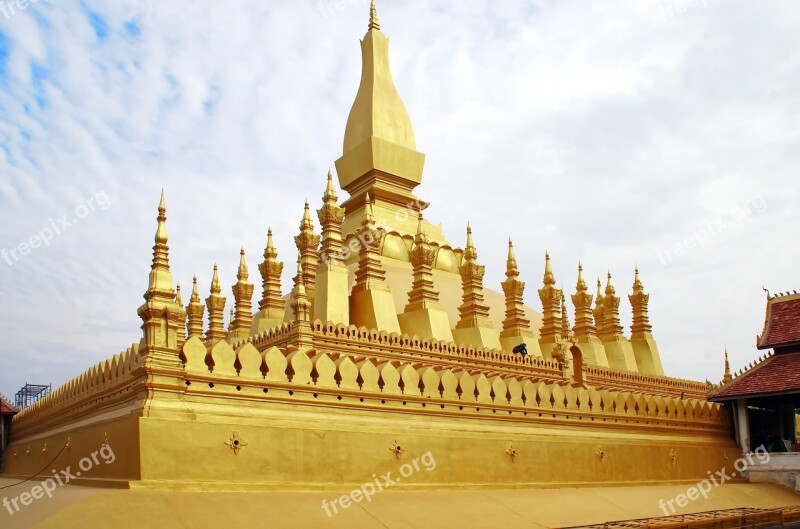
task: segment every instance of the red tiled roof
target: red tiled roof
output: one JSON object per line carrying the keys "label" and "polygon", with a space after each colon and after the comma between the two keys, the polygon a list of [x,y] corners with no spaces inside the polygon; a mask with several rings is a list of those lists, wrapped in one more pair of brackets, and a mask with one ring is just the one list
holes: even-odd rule
{"label": "red tiled roof", "polygon": [[0,415],[7,414],[16,414],[18,411],[14,406],[1,395],[0,396]]}
{"label": "red tiled roof", "polygon": [[777,296],[769,299],[767,306],[767,311],[763,333],[758,340],[758,349],[767,349],[789,345],[800,344],[800,294]]}
{"label": "red tiled roof", "polygon": [[800,353],[789,353],[785,354],[774,354],[752,369],[721,388],[717,393],[711,396],[710,400],[724,400],[733,398],[791,392],[800,392]]}

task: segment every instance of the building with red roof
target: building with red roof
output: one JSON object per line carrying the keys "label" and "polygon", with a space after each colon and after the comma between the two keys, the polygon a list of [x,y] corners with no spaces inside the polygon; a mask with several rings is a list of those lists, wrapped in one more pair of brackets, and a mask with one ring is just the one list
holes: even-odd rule
{"label": "building with red roof", "polygon": [[762,445],[771,452],[799,451],[798,447],[796,410],[800,408],[800,294],[795,292],[768,297],[763,331],[757,338],[757,349],[771,351],[750,365],[735,377],[731,376],[726,357],[726,368],[722,386],[711,394],[709,401],[728,402],[733,406],[738,441],[744,452]]}
{"label": "building with red roof", "polygon": [[0,393],[0,473],[2,473],[3,452],[8,443],[11,425],[11,419],[19,410],[7,399]]}

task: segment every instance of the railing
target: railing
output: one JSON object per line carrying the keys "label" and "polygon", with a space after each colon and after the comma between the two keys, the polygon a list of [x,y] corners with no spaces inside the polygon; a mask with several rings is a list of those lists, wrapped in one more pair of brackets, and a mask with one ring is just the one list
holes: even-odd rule
{"label": "railing", "polygon": [[600,524],[577,526],[561,529],[721,529],[785,529],[800,528],[800,505],[775,509],[764,509],[742,508],[702,512],[698,513],[610,522]]}

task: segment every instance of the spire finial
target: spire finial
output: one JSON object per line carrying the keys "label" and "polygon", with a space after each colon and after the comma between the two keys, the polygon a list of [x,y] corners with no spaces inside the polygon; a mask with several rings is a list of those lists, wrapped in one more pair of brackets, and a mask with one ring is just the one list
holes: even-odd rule
{"label": "spire finial", "polygon": [[464,250],[464,260],[477,260],[477,252],[474,245],[472,237],[472,232],[470,223],[468,221],[467,228],[467,239],[466,246]]}
{"label": "spire finial", "polygon": [[508,243],[507,268],[507,271],[516,270],[517,268],[517,262],[515,256],[512,239],[509,236]]}
{"label": "spire finial", "polygon": [[418,221],[417,232],[415,238],[415,244],[420,244],[428,242],[428,238],[425,232],[424,227],[424,220],[422,212],[420,210]]}
{"label": "spire finial", "polygon": [[544,279],[543,281],[545,286],[555,286],[556,282],[552,269],[549,253],[546,251],[545,256],[545,266]]}
{"label": "spire finial", "polygon": [[335,202],[338,201],[338,197],[337,197],[333,183],[331,169],[329,168],[327,175],[327,182],[326,189],[323,196],[323,201],[331,201]]}
{"label": "spire finial", "polygon": [[199,303],[200,301],[200,297],[198,288],[197,283],[197,278],[196,273],[193,278],[193,287],[191,296],[190,301],[192,303]]}
{"label": "spire finial", "polygon": [[183,306],[183,303],[181,295],[181,290],[180,283],[177,283],[176,290],[176,302],[181,306]]}
{"label": "spire finial", "polygon": [[729,382],[733,379],[732,378],[730,370],[728,354],[727,348],[726,346],[724,354],[724,375],[722,381],[723,385]]}
{"label": "spire finial", "polygon": [[248,270],[245,259],[245,251],[242,246],[240,253],[240,261],[237,275],[237,279],[241,280],[246,282],[249,276]]}
{"label": "spire finial", "polygon": [[155,243],[167,244],[168,238],[165,224],[166,218],[165,193],[162,188],[158,210],[158,226],[155,238]]}
{"label": "spire finial", "polygon": [[380,31],[380,26],[378,18],[377,11],[375,4],[375,0],[371,0],[370,11],[370,18],[369,22],[368,31],[374,29]]}
{"label": "spire finial", "polygon": [[211,286],[211,290],[210,290],[212,294],[217,294],[221,293],[221,287],[218,275],[218,267],[216,263],[215,263],[213,268],[213,272]]}
{"label": "spire finial", "polygon": [[606,295],[611,295],[615,294],[615,289],[612,282],[612,276],[610,270],[609,270],[607,274]]}
{"label": "spire finial", "polygon": [[578,269],[578,276],[576,288],[578,292],[584,292],[588,290],[588,288],[583,275],[583,269],[582,264],[579,260]]}
{"label": "spire finial", "polygon": [[370,224],[374,223],[374,217],[371,197],[368,192],[366,196],[365,209],[365,213],[364,222]]}

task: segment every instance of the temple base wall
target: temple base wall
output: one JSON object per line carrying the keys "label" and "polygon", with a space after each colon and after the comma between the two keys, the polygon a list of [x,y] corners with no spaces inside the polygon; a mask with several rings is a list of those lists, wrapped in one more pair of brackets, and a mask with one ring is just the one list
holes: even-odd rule
{"label": "temple base wall", "polygon": [[[735,459],[736,448],[732,440],[718,435],[700,435],[636,431],[618,423],[600,427],[502,422],[487,418],[417,417],[389,411],[367,415],[349,410],[311,409],[305,406],[233,403],[220,399],[210,399],[194,407],[195,419],[142,418],[140,423],[142,480],[135,486],[181,490],[319,490],[355,488],[389,472],[403,488],[467,488],[585,486],[698,481],[708,476],[706,472],[723,468]],[[239,440],[238,454],[230,445],[235,438]],[[480,413],[494,415],[488,407]]]}

